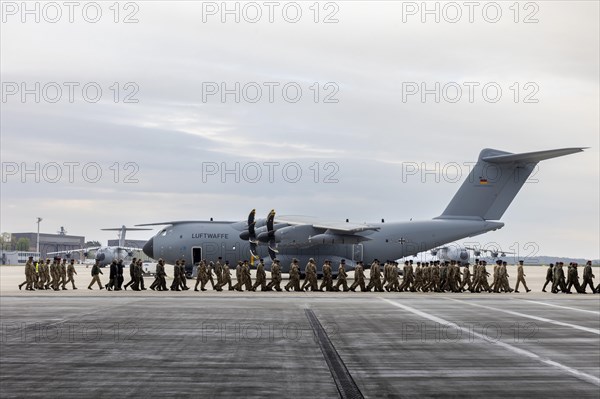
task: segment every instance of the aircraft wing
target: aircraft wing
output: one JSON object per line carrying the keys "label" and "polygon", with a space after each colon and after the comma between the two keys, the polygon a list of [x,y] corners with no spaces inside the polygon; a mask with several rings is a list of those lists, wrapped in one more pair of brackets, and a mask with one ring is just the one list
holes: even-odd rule
{"label": "aircraft wing", "polygon": [[70,250],[57,251],[53,252],[47,252],[47,255],[51,255],[64,254],[76,252],[84,252],[93,251],[98,249],[101,247],[91,247],[87,248],[82,248]]}
{"label": "aircraft wing", "polygon": [[125,250],[130,252],[131,251],[141,251],[142,249],[143,248],[126,247],[122,247],[120,246],[116,248],[119,250]]}
{"label": "aircraft wing", "polygon": [[353,234],[359,232],[371,230],[372,231],[376,231],[380,229],[380,227],[372,225],[346,222],[332,221],[322,221],[317,218],[315,218],[304,216],[280,216],[275,221],[276,224],[303,225],[310,225],[316,229],[324,230],[328,230],[333,233],[346,234]]}
{"label": "aircraft wing", "polygon": [[222,221],[202,220],[184,220],[180,221],[175,221],[159,222],[153,223],[137,224],[134,226],[151,226],[174,225],[183,224],[196,223],[205,223],[224,224],[228,224],[235,223],[237,222],[229,221]]}

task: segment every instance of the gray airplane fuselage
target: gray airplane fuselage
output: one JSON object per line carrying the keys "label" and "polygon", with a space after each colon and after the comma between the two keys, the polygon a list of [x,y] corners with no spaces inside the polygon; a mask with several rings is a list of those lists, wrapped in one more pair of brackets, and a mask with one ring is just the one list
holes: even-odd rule
{"label": "gray airplane fuselage", "polygon": [[[367,231],[357,234],[371,239],[357,244],[338,244],[318,243],[291,245],[279,242],[277,258],[281,260],[283,272],[287,272],[292,258],[298,258],[302,266],[312,257],[320,267],[327,258],[337,265],[341,259],[346,259],[346,264],[350,269],[358,261],[362,260],[368,265],[373,259],[386,260],[394,260],[428,250],[452,241],[485,233],[503,227],[503,223],[494,221],[476,220],[433,219],[433,220],[368,224],[379,227],[379,231]],[[147,255],[155,259],[161,258],[171,264],[180,259],[195,263],[201,259],[214,260],[220,257],[234,266],[239,261],[250,259],[250,244],[239,237],[240,233],[246,229],[246,222],[214,222],[190,222],[167,226],[161,230],[145,244],[144,251]],[[258,254],[267,260],[267,269],[270,265],[267,244],[258,245]]]}

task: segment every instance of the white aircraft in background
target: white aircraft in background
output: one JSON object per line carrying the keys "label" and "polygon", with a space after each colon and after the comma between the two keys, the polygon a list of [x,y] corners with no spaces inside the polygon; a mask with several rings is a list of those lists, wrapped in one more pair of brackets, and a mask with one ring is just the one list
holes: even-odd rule
{"label": "white aircraft in background", "polygon": [[64,254],[69,259],[74,252],[83,253],[86,258],[90,252],[95,252],[95,261],[97,261],[101,267],[108,265],[115,259],[125,259],[128,257],[132,257],[134,251],[141,250],[141,248],[129,247],[125,247],[125,236],[127,231],[152,230],[147,228],[129,228],[124,225],[119,228],[106,228],[100,230],[107,231],[119,231],[119,246],[102,246],[83,248],[72,250],[67,250],[47,253],[47,255],[55,255]]}
{"label": "white aircraft in background", "polygon": [[491,258],[505,257],[508,254],[515,254],[512,252],[508,252],[497,249],[484,249],[459,245],[457,246],[446,246],[435,248],[430,250],[430,254],[437,257],[440,261],[454,261],[461,264],[465,264],[469,262],[470,258],[470,254],[469,251],[472,251],[474,256],[477,257],[481,256],[481,253],[489,253]]}

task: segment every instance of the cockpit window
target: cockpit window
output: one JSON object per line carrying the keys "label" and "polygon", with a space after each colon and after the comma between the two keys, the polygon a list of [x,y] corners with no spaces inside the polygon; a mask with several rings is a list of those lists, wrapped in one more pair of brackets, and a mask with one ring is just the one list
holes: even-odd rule
{"label": "cockpit window", "polygon": [[167,231],[166,229],[163,229],[160,233],[161,236],[165,236]]}

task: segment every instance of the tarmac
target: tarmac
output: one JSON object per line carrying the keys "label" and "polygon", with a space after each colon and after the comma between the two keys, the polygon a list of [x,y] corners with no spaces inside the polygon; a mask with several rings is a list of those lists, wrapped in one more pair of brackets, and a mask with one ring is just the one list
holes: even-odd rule
{"label": "tarmac", "polygon": [[[88,291],[89,269],[78,265],[77,291],[19,291],[17,284],[23,280],[23,268],[2,266],[0,270],[0,397],[260,397],[369,397],[557,397],[600,398],[600,295],[554,294],[541,292],[546,268],[526,266],[527,282],[534,291],[520,294],[380,293],[193,292],[115,291]],[[509,269],[513,288],[516,271]]]}

